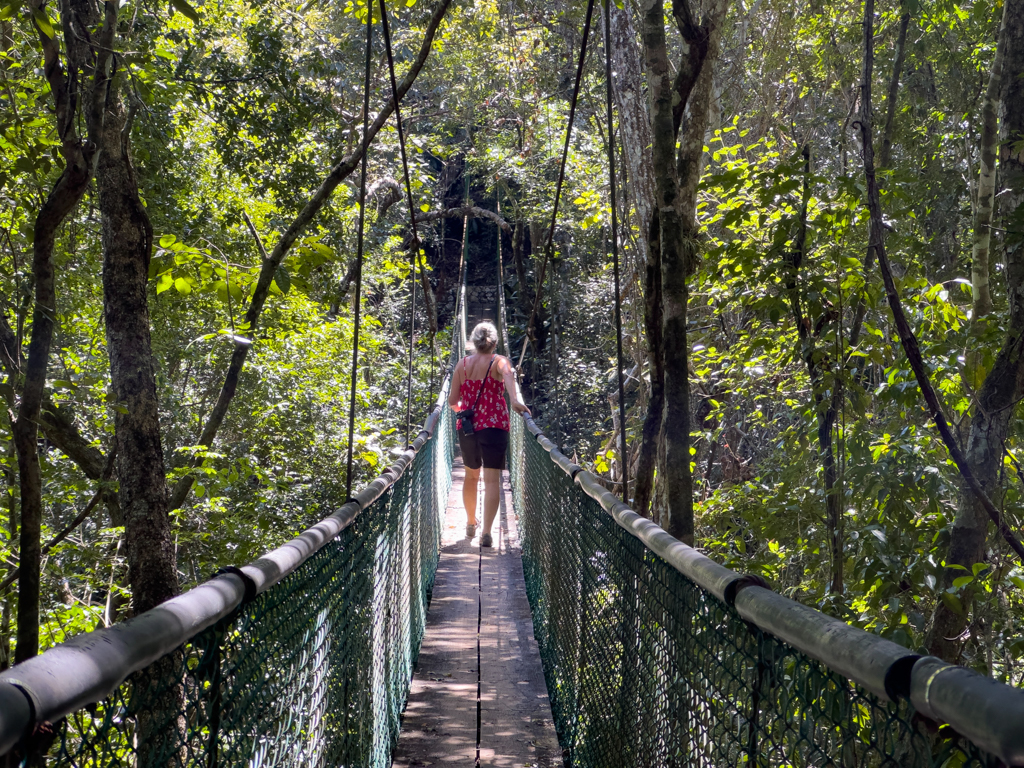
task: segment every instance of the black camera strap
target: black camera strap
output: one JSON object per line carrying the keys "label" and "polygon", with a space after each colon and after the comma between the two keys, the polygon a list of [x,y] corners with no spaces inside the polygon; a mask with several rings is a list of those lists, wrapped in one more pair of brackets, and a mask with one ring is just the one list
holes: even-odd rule
{"label": "black camera strap", "polygon": [[492,356],[485,375],[481,381],[481,384],[473,407],[471,410],[475,416],[475,412],[481,396],[489,376],[489,372],[494,362],[495,356]]}

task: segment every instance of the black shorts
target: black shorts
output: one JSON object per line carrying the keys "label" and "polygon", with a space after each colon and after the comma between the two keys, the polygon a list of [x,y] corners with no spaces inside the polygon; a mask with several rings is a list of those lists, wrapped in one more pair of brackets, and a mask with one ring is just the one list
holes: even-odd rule
{"label": "black shorts", "polygon": [[464,464],[469,469],[479,469],[482,463],[484,468],[501,470],[505,468],[505,458],[509,437],[509,432],[505,430],[496,428],[486,428],[475,432],[472,436],[459,435],[459,442]]}

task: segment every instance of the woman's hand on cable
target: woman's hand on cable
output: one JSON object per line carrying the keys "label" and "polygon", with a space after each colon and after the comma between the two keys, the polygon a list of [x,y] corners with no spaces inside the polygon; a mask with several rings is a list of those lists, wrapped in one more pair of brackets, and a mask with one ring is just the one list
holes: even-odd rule
{"label": "woman's hand on cable", "polygon": [[512,407],[518,414],[527,416],[532,418],[532,414],[529,409],[524,403],[520,402],[513,402]]}

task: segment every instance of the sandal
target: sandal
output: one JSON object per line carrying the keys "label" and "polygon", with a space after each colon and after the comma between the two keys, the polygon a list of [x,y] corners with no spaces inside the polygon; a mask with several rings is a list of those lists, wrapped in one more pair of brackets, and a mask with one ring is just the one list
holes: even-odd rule
{"label": "sandal", "polygon": [[466,537],[470,539],[475,538],[476,534],[476,524],[467,524],[466,531]]}
{"label": "sandal", "polygon": [[490,534],[483,534],[480,539],[480,547],[492,547],[492,538]]}

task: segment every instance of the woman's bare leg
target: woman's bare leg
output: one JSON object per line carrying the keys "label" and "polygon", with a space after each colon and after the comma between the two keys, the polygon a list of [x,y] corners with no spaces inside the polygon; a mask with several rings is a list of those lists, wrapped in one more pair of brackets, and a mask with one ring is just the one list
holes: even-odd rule
{"label": "woman's bare leg", "polygon": [[484,534],[489,534],[499,506],[499,497],[501,490],[501,469],[484,468],[484,483],[485,487],[484,504]]}
{"label": "woman's bare leg", "polygon": [[476,520],[477,496],[478,492],[478,483],[480,475],[480,468],[472,469],[466,466],[465,471],[463,490],[463,498],[464,504],[467,514],[467,525],[476,525]]}

